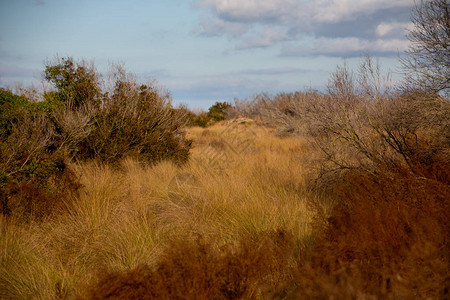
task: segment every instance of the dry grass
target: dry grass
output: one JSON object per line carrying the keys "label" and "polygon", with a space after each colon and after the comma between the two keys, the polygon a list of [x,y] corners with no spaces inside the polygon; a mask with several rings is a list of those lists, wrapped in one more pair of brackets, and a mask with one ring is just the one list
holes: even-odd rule
{"label": "dry grass", "polygon": [[418,160],[414,174],[407,166],[395,168],[379,165],[376,174],[358,170],[343,172],[325,187],[312,189],[310,180],[319,174],[313,169],[318,152],[301,137],[278,137],[275,130],[260,127],[248,119],[238,119],[219,123],[206,129],[195,127],[188,129],[187,136],[194,141],[190,162],[182,167],[167,161],[151,166],[142,166],[137,160],[127,159],[113,166],[93,162],[71,165],[83,187],[77,197],[67,202],[61,213],[39,222],[22,222],[14,217],[0,218],[0,298],[19,299],[235,299],[387,299],[448,298],[448,217],[449,206],[448,169],[445,164],[425,165]]}
{"label": "dry grass", "polygon": [[[233,255],[217,256],[216,252],[222,247],[234,248],[230,246],[245,240],[263,244],[269,234],[280,230],[289,234],[293,251],[299,252],[310,244],[313,234],[311,226],[314,213],[306,203],[310,193],[305,187],[305,157],[309,150],[304,140],[296,138],[278,138],[262,128],[250,123],[223,122],[208,129],[191,128],[188,134],[194,139],[191,162],[181,168],[170,162],[163,162],[151,167],[144,167],[132,159],[122,161],[118,169],[94,162],[71,166],[79,176],[83,188],[75,201],[67,202],[65,212],[43,222],[23,224],[11,217],[1,219],[0,298],[22,299],[27,298],[44,299],[86,297],[85,289],[94,278],[105,270],[116,272],[131,270],[143,265],[153,268],[169,257],[164,252],[173,243],[179,240],[193,241],[200,237],[205,240],[205,245],[214,249],[211,253],[214,262],[218,256],[224,265]],[[246,252],[253,247],[247,243],[240,251]],[[266,252],[252,252],[254,257],[260,257]],[[262,269],[270,275],[272,269]]]}

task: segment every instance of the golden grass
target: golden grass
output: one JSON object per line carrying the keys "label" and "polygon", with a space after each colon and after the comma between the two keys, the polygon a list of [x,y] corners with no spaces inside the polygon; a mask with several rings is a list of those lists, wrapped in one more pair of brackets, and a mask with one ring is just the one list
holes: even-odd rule
{"label": "golden grass", "polygon": [[178,167],[167,161],[145,168],[132,159],[122,160],[119,169],[93,162],[75,166],[84,187],[78,198],[67,204],[67,209],[52,219],[37,223],[21,223],[12,219],[1,218],[0,256],[0,298],[22,299],[27,298],[43,299],[62,298],[73,298],[81,294],[84,287],[101,269],[128,270],[144,263],[151,266],[155,264],[169,241],[179,237],[200,236],[217,241],[217,246],[246,237],[257,238],[267,232],[283,229],[292,232],[297,249],[307,246],[312,233],[311,224],[314,213],[307,204],[308,193],[305,188],[305,159],[309,151],[306,141],[298,138],[278,138],[266,129],[250,123],[223,122],[207,129],[191,128],[187,134],[194,140],[191,161],[183,167]]}

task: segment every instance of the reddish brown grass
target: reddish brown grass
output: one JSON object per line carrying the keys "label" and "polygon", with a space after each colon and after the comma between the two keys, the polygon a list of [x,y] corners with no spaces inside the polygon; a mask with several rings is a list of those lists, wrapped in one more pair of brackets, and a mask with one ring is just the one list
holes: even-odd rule
{"label": "reddish brown grass", "polygon": [[21,182],[18,184],[10,184],[9,189],[9,197],[6,208],[17,218],[27,221],[31,220],[38,221],[49,218],[66,210],[66,205],[75,198],[78,193],[81,186],[77,177],[73,171],[67,167],[58,174],[50,176],[44,184],[37,180],[30,180]]}
{"label": "reddish brown grass", "polygon": [[99,276],[99,280],[91,289],[88,299],[219,299],[258,298],[262,295],[273,294],[281,290],[289,272],[289,261],[292,257],[292,247],[290,235],[282,230],[266,235],[259,241],[242,239],[237,245],[227,245],[218,249],[211,243],[200,238],[196,240],[184,239],[172,242],[158,264],[153,267],[142,265],[128,272],[107,272]]}
{"label": "reddish brown grass", "polygon": [[325,294],[348,298],[345,292],[354,291],[353,296],[361,294],[378,298],[432,298],[449,297],[448,284],[450,223],[448,218],[450,193],[448,181],[441,181],[448,178],[448,169],[440,167],[437,174],[429,172],[429,168],[419,176],[406,170],[381,169],[376,176],[361,172],[350,172],[333,188],[339,199],[339,201],[328,220],[329,224],[327,232],[317,245],[308,263],[311,267],[312,280],[316,286],[322,281],[322,290],[328,290]]}

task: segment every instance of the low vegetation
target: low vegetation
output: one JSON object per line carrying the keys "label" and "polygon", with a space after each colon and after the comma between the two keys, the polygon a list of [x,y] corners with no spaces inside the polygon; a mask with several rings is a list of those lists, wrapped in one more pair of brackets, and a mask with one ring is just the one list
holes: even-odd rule
{"label": "low vegetation", "polygon": [[[74,201],[66,202],[64,212],[38,223],[24,224],[12,217],[2,217],[2,267],[0,272],[2,297],[19,298],[35,297],[45,299],[63,297],[70,298],[77,297],[86,298],[105,297],[105,292],[118,289],[109,296],[124,297],[120,281],[131,280],[146,293],[147,280],[160,282],[155,295],[178,295],[188,293],[209,295],[220,290],[226,295],[261,295],[259,284],[270,290],[272,284],[283,286],[283,267],[291,268],[292,258],[288,253],[298,253],[309,247],[314,238],[312,225],[314,214],[309,208],[308,199],[315,196],[305,186],[305,165],[301,163],[309,153],[309,147],[304,140],[296,138],[279,139],[255,124],[231,122],[204,129],[196,127],[189,130],[189,138],[194,140],[191,160],[181,168],[170,161],[144,166],[131,157],[122,161],[118,167],[94,161],[71,165],[83,188]],[[247,148],[227,135],[229,127],[239,129],[240,139],[250,141]],[[248,269],[248,283],[241,283],[241,272]],[[183,274],[192,276],[192,283],[178,281]],[[211,272],[198,279],[204,267],[211,268]],[[200,291],[200,286],[207,288],[213,279],[211,291]],[[174,289],[173,294],[169,291],[160,290],[164,287]],[[132,289],[130,295],[143,296]],[[162,267],[166,273],[153,272]],[[229,273],[230,263],[236,270]],[[107,286],[115,281],[117,286]],[[177,281],[179,286],[170,286]],[[278,266],[282,260],[286,265]]]}
{"label": "low vegetation", "polygon": [[[324,128],[315,126],[316,115],[327,119],[322,109],[307,110],[300,116],[286,112],[286,118],[300,118],[306,127],[289,131],[276,120],[267,119],[268,104],[263,106],[261,114],[254,113],[251,117],[226,120],[206,128],[190,127],[185,138],[192,141],[189,160],[181,166],[170,160],[144,165],[133,155],[110,163],[102,159],[69,161],[67,165],[78,183],[77,192],[66,198],[58,198],[60,205],[58,213],[24,223],[24,214],[2,214],[0,290],[2,297],[11,298],[151,299],[198,298],[294,299],[299,298],[445,298],[448,294],[448,201],[449,197],[448,150],[445,138],[438,133],[444,130],[445,118],[438,119],[447,102],[435,95],[417,92],[388,100],[400,105],[403,96],[429,100],[427,107],[439,106],[440,110],[427,109],[429,117],[405,119],[388,127],[417,136],[414,146],[403,154],[389,149],[390,145],[374,122],[362,124],[345,118],[346,126],[330,123]],[[275,107],[280,98],[289,107],[310,97],[313,105],[338,104],[327,98],[332,96],[309,92],[293,95],[280,95],[266,102]],[[348,128],[354,128],[363,145],[367,136],[377,141],[377,147],[357,148],[348,135]],[[333,137],[340,142],[339,162],[326,151]],[[413,127],[408,121],[414,122],[416,131],[401,131],[399,125]],[[421,106],[408,105],[412,112]],[[428,124],[427,118],[440,121]],[[246,109],[234,113],[248,114]],[[369,155],[358,149],[368,149]]]}
{"label": "low vegetation", "polygon": [[[449,178],[450,138],[448,134],[450,126],[448,116],[450,112],[450,100],[432,91],[415,90],[411,91],[393,90],[378,83],[387,81],[379,76],[379,67],[369,58],[365,58],[357,75],[345,67],[340,67],[331,77],[327,93],[309,91],[305,93],[281,94],[274,97],[259,94],[253,101],[237,102],[236,106],[243,116],[251,117],[272,128],[281,136],[305,136],[314,147],[321,154],[319,176],[314,185],[315,189],[333,200],[333,204],[328,214],[322,214],[320,209],[316,210],[322,223],[320,234],[308,259],[299,263],[300,279],[293,284],[299,289],[297,296],[320,297],[353,298],[357,296],[383,298],[448,298],[449,236],[448,216],[450,195]],[[305,268],[311,272],[305,277]]]}
{"label": "low vegetation", "polygon": [[205,128],[214,124],[215,123],[226,119],[232,107],[232,105],[226,102],[217,102],[209,108],[208,112],[202,111],[195,113],[191,111],[187,110],[188,120],[189,118],[188,126],[197,126]]}
{"label": "low vegetation", "polygon": [[149,164],[164,160],[171,160],[178,164],[185,163],[188,158],[191,141],[185,138],[184,127],[187,121],[186,112],[172,107],[169,97],[160,92],[155,86],[138,84],[135,79],[119,67],[115,68],[109,81],[110,87],[103,83],[94,66],[83,62],[76,63],[72,58],[62,58],[46,66],[45,73],[46,78],[55,88],[35,97],[38,101],[33,101],[4,89],[0,89],[0,148],[0,213],[8,215],[22,215],[26,218],[35,217],[41,218],[53,212],[56,207],[76,193],[79,187],[78,180],[69,166],[70,161],[98,160],[102,162],[113,163],[125,157],[133,157],[143,163]]}
{"label": "low vegetation", "polygon": [[[8,90],[0,89],[0,298],[11,299],[426,299],[449,299],[450,175],[450,103],[448,97],[448,79],[440,76],[440,67],[429,69],[434,78],[415,81],[422,73],[412,74],[405,86],[395,87],[381,73],[379,65],[367,56],[356,72],[343,65],[332,74],[326,92],[308,91],[273,96],[262,94],[232,105],[218,101],[205,113],[194,113],[185,107],[173,107],[167,94],[152,84],[142,84],[117,65],[106,80],[97,73],[93,65],[64,58],[46,64],[44,75],[54,88],[41,94],[26,90],[17,95]],[[418,4],[416,22],[426,22],[441,7],[447,7],[444,1],[435,0]],[[417,63],[413,53],[424,55],[420,47],[409,52],[410,63]],[[431,60],[415,65],[425,72]],[[441,30],[439,26],[424,27],[430,30]],[[445,31],[435,36],[445,40]],[[409,35],[420,43],[420,35]],[[441,19],[448,20],[448,9]]]}

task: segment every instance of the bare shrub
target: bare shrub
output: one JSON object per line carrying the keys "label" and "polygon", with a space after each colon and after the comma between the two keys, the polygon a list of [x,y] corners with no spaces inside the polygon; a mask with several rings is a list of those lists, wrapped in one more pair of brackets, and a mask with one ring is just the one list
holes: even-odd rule
{"label": "bare shrub", "polygon": [[448,169],[449,156],[448,119],[450,108],[448,100],[434,93],[420,91],[396,92],[382,86],[387,81],[380,77],[378,68],[366,57],[356,78],[346,67],[337,69],[330,82],[328,95],[313,104],[309,116],[309,131],[315,143],[325,154],[324,169],[330,180],[320,182],[337,200],[325,227],[325,239],[318,241],[311,262],[310,277],[318,283],[313,287],[328,290],[328,294],[346,298],[356,294],[379,298],[444,297],[448,295],[446,269],[448,265],[448,221],[446,216],[449,208]]}
{"label": "bare shrub", "polygon": [[[99,158],[104,161],[113,162],[125,156],[133,156],[147,162],[153,162],[165,159],[171,159],[179,163],[186,162],[189,152],[190,142],[185,139],[183,129],[188,120],[182,110],[173,109],[169,97],[161,95],[154,86],[141,85],[135,81],[133,77],[127,75],[124,70],[118,68],[114,80],[114,89],[110,95],[106,96],[100,109],[96,111],[90,119],[91,125],[90,131],[82,141],[76,156],[84,158]],[[78,121],[83,120],[78,117]]]}
{"label": "bare shrub", "polygon": [[345,168],[351,168],[356,166],[359,162],[354,162],[349,158],[361,154],[357,159],[362,159],[369,154],[367,140],[361,140],[362,137],[368,135],[367,126],[369,122],[367,115],[373,103],[366,101],[358,89],[354,74],[345,65],[338,68],[331,78],[327,94],[316,91],[298,92],[291,94],[280,94],[271,98],[267,96],[260,96],[245,105],[239,103],[235,106],[241,110],[244,115],[255,118],[264,124],[276,128],[279,134],[289,134],[309,136],[312,142],[322,150],[326,157],[324,162],[327,166],[326,169]]}
{"label": "bare shrub", "polygon": [[310,109],[310,105],[323,96],[320,92],[311,90],[306,92],[282,93],[272,96],[265,94],[256,95],[253,99],[244,101],[236,100],[234,109],[238,112],[234,115],[241,115],[255,120],[259,123],[265,126],[271,127],[276,129],[279,135],[305,135],[307,132],[307,124],[308,120],[304,119],[308,116],[308,109]]}
{"label": "bare shrub", "polygon": [[291,287],[297,297],[374,298],[448,298],[448,279],[449,227],[447,215],[449,208],[449,125],[450,105],[449,100],[433,92],[418,90],[394,90],[388,78],[381,77],[380,66],[367,56],[356,74],[343,65],[332,75],[326,95],[318,93],[308,97],[306,93],[284,95],[285,104],[277,96],[253,103],[249,108],[263,120],[270,120],[269,114],[275,116],[270,123],[279,129],[294,127],[291,131],[296,134],[307,133],[311,141],[323,152],[322,175],[318,190],[335,200],[331,215],[322,214],[323,222],[318,222],[318,232],[323,236],[315,241],[315,246],[298,261],[298,269]]}
{"label": "bare shrub", "polygon": [[57,129],[57,134],[59,142],[59,147],[66,149],[69,154],[72,157],[81,151],[82,144],[90,135],[94,129],[93,118],[97,111],[98,110],[90,106],[84,106],[75,110],[71,109],[67,106],[60,106],[52,113],[51,118]]}
{"label": "bare shrub", "polygon": [[272,113],[270,108],[273,106],[271,97],[266,94],[259,94],[255,95],[253,99],[249,100],[239,101],[241,100],[235,99],[234,105],[237,111],[243,116],[257,120],[264,121],[268,113],[269,117]]}
{"label": "bare shrub", "polygon": [[426,90],[430,90],[437,93],[441,92],[446,95],[450,95],[450,62],[449,55],[450,33],[450,9],[448,1],[444,0],[422,0],[417,2],[415,8],[412,13],[411,20],[414,26],[406,36],[411,42],[411,46],[401,61],[407,74],[406,82],[409,89],[414,89],[418,88]]}
{"label": "bare shrub", "polygon": [[367,56],[361,65],[358,77],[345,67],[339,68],[333,75],[330,81],[328,94],[306,103],[304,118],[314,142],[322,151],[325,155],[324,165],[326,170],[363,169],[369,172],[377,172],[377,168],[381,165],[397,166],[406,165],[411,171],[415,172],[414,162],[440,160],[445,161],[448,157],[449,140],[448,135],[449,122],[447,116],[450,112],[450,105],[448,101],[436,94],[417,91],[401,92],[393,91],[389,82],[389,78],[383,78],[380,74],[379,67]]}
{"label": "bare shrub", "polygon": [[388,99],[380,103],[380,108],[373,113],[371,127],[386,146],[395,155],[387,156],[385,155],[379,158],[386,162],[394,163],[395,159],[399,158],[408,166],[411,171],[416,172],[415,168],[415,164],[420,162],[420,167],[427,164],[432,165],[438,162],[446,162],[450,156],[449,150],[450,144],[450,138],[449,134],[450,122],[447,116],[450,112],[450,102],[436,94],[432,94],[416,91],[397,95]]}
{"label": "bare shrub", "polygon": [[17,83],[12,90],[12,92],[18,95],[30,100],[32,102],[36,102],[45,101],[45,100],[43,96],[43,92],[45,89],[45,82],[41,82],[41,86],[31,85],[29,86],[25,86],[21,83]]}
{"label": "bare shrub", "polygon": [[322,175],[330,174],[350,169],[359,169],[374,173],[382,164],[394,167],[406,166],[413,172],[417,172],[415,165],[419,162],[422,169],[427,163],[434,166],[436,161],[448,161],[450,154],[449,122],[450,106],[449,101],[435,93],[416,90],[395,89],[390,80],[390,75],[382,76],[380,65],[368,56],[362,60],[357,74],[344,65],[339,67],[330,79],[327,93],[312,91],[289,94],[280,94],[275,96],[259,95],[251,101],[244,102],[236,101],[236,109],[246,116],[253,118],[266,125],[275,127],[279,134],[290,134],[308,136],[310,140],[323,154],[321,170]]}

